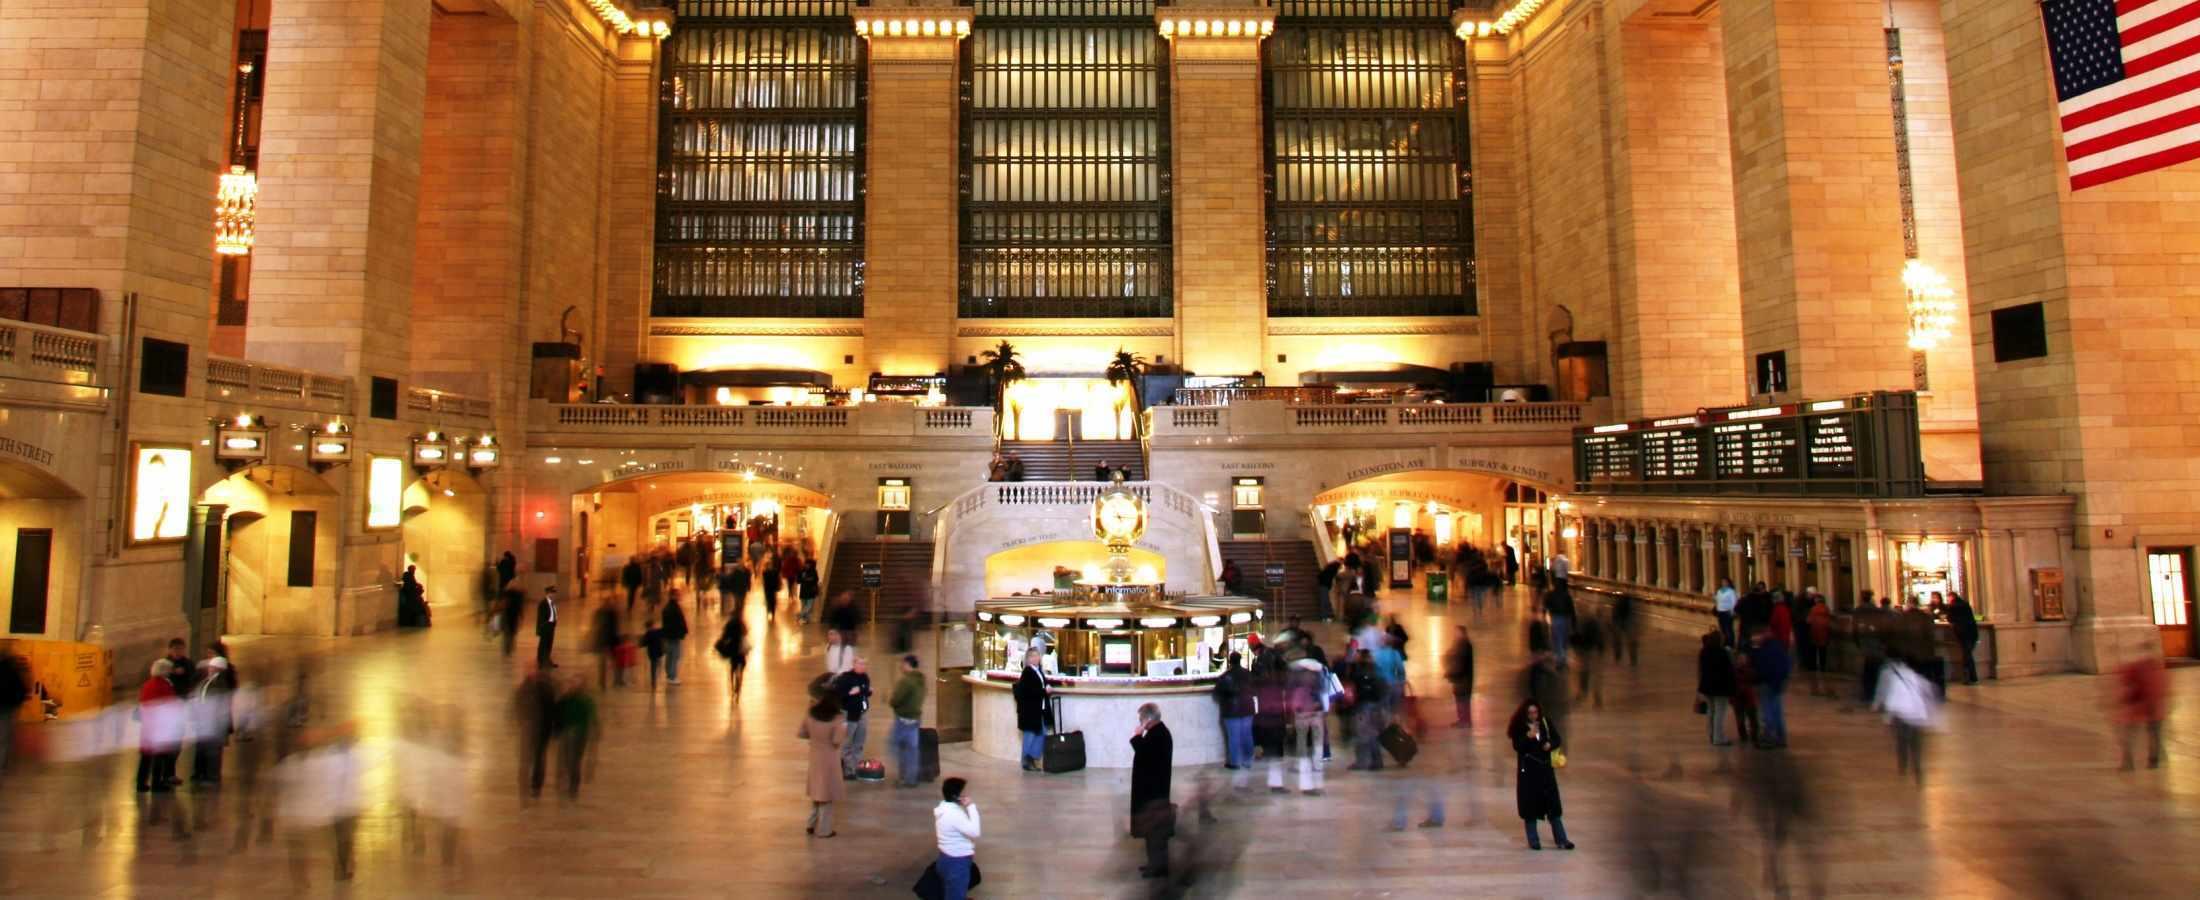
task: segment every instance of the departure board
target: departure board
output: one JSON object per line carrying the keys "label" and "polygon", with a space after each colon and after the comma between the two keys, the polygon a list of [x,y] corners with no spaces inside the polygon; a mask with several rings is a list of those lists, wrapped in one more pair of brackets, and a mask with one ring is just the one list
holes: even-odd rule
{"label": "departure board", "polygon": [[1834,494],[1858,496],[1915,496],[1923,492],[1923,466],[1919,450],[1914,392],[1884,392],[1841,399],[1752,408],[1703,410],[1693,415],[1579,428],[1575,436],[1576,490],[1615,493],[1711,493]]}

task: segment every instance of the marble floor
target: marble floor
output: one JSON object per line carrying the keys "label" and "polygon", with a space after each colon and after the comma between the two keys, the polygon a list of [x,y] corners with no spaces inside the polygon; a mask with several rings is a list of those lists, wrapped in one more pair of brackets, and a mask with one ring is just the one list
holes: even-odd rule
{"label": "marble floor", "polygon": [[[1650,633],[1639,667],[1602,667],[1603,703],[1578,702],[1566,726],[1573,762],[1561,775],[1574,853],[1525,850],[1500,731],[1518,691],[1521,593],[1475,622],[1462,608],[1407,604],[1412,676],[1422,692],[1442,694],[1440,651],[1454,624],[1475,624],[1481,680],[1476,728],[1454,729],[1447,709],[1411,769],[1347,773],[1341,745],[1325,797],[1234,792],[1218,770],[1178,769],[1174,786],[1180,804],[1212,790],[1216,824],[1186,823],[1175,861],[1188,896],[1361,897],[1563,897],[1799,895],[1980,897],[2191,896],[2200,861],[2189,849],[2200,836],[2200,668],[2174,671],[2170,757],[2160,770],[2118,771],[2101,678],[2058,676],[1954,690],[1946,731],[1929,740],[1930,771],[1922,786],[1896,775],[1890,736],[1876,717],[1791,691],[1792,748],[1784,753],[1708,748],[1691,707],[1695,642],[1685,635]],[[232,760],[232,784],[151,804],[131,789],[134,756],[66,764],[12,763],[0,786],[0,896],[807,897],[902,897],[931,856],[935,790],[852,784],[836,839],[805,838],[804,745],[794,737],[807,679],[822,666],[820,633],[785,621],[766,627],[752,602],[759,650],[740,703],[729,702],[727,672],[707,656],[717,614],[697,614],[685,686],[609,690],[601,707],[607,730],[578,801],[521,802],[509,708],[512,685],[532,659],[531,636],[508,659],[452,610],[430,631],[344,639],[238,639],[234,654],[245,677],[284,685],[295,663],[311,662],[315,725],[351,722],[367,749],[417,727],[462,750],[463,818],[454,862],[411,840],[388,756],[367,755],[353,881],[336,884],[328,829],[277,829],[269,840],[234,841],[244,797]],[[942,748],[943,769],[969,778],[984,817],[981,897],[1138,897],[1161,892],[1135,876],[1141,850],[1122,835],[1128,772],[1028,775],[952,744]],[[1387,830],[1394,798],[1434,787],[1448,802],[1447,828]],[[594,663],[578,651],[583,611],[568,604],[560,671],[593,677]],[[871,732],[872,756],[886,756],[883,722]],[[1784,848],[1766,839],[1775,818],[1788,836]]]}

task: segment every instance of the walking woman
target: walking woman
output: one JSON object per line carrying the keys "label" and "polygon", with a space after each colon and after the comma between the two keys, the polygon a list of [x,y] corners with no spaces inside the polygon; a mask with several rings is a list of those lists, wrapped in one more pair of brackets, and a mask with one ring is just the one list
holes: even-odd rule
{"label": "walking woman", "polygon": [[1708,720],[1709,739],[1712,746],[1728,746],[1731,742],[1725,739],[1725,719],[1737,687],[1734,663],[1725,646],[1721,633],[1715,630],[1706,632],[1701,641],[1698,663],[1698,698],[1704,705]]}
{"label": "walking woman", "polygon": [[845,797],[845,787],[842,775],[841,748],[846,741],[848,728],[838,696],[826,695],[813,704],[798,730],[798,737],[809,741],[807,788],[813,806],[806,832],[821,838],[830,838],[835,835],[831,805]]}
{"label": "walking woman", "polygon": [[1516,792],[1517,811],[1524,823],[1529,849],[1542,850],[1536,821],[1547,818],[1550,822],[1555,845],[1560,849],[1572,850],[1576,847],[1567,837],[1562,821],[1562,803],[1555,772],[1554,757],[1561,757],[1563,744],[1557,729],[1544,718],[1540,706],[1530,699],[1518,709],[1510,721],[1507,732],[1518,759],[1518,776]]}

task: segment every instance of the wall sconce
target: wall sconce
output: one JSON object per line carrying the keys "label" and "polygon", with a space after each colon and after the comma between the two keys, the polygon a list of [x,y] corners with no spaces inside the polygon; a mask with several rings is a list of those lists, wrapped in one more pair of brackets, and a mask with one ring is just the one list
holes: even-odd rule
{"label": "wall sconce", "polygon": [[265,420],[246,413],[230,418],[213,420],[217,427],[215,454],[217,461],[232,469],[265,460],[269,434]]}
{"label": "wall sconce", "polygon": [[480,436],[468,450],[466,462],[469,468],[476,470],[485,470],[497,468],[501,462],[501,448],[496,443],[493,435],[484,434]]}
{"label": "wall sconce", "polygon": [[307,440],[309,462],[316,471],[323,471],[336,465],[346,464],[352,460],[353,436],[340,421],[332,421],[310,433]]}
{"label": "wall sconce", "polygon": [[415,437],[412,444],[412,460],[414,467],[422,469],[440,468],[448,464],[450,456],[450,446],[443,435],[436,431],[431,431],[422,436]]}

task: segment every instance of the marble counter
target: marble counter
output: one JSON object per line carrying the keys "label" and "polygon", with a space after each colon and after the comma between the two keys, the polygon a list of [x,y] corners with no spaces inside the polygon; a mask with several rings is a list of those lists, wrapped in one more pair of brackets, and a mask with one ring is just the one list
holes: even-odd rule
{"label": "marble counter", "polygon": [[[1083,731],[1088,768],[1129,768],[1133,759],[1129,739],[1138,724],[1137,711],[1142,703],[1156,703],[1172,734],[1174,766],[1208,765],[1224,761],[1224,746],[1209,683],[1186,687],[1114,688],[1083,686],[1058,689],[1066,731]],[[973,749],[983,756],[1015,762],[1020,756],[1021,736],[1016,727],[1016,710],[1011,683],[991,680],[974,674],[963,679],[972,686]]]}

